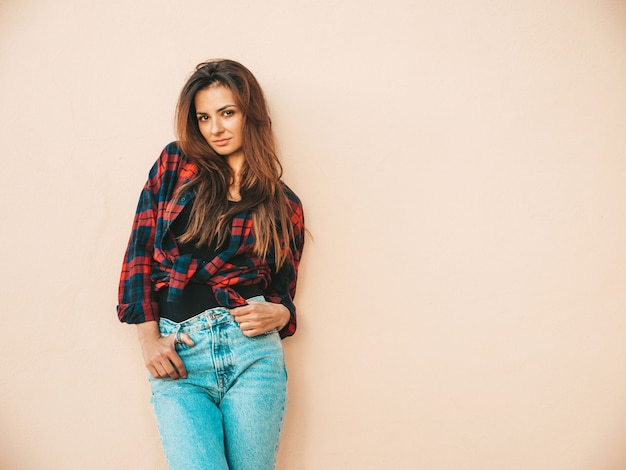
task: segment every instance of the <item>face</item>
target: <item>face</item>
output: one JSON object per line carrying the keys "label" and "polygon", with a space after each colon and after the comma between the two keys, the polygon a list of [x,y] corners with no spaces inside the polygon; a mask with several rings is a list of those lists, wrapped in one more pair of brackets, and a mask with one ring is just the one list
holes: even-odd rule
{"label": "face", "polygon": [[243,157],[242,145],[243,141],[242,131],[243,123],[243,115],[240,109],[236,106],[234,97],[230,89],[221,85],[213,85],[197,92],[194,100],[199,128],[202,135],[209,145],[216,153],[229,159]]}

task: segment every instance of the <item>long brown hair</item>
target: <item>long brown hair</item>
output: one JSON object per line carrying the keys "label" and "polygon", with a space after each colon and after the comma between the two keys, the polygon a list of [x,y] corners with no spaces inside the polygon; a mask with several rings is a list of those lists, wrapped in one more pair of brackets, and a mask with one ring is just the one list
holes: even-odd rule
{"label": "long brown hair", "polygon": [[[290,244],[293,238],[292,223],[283,185],[280,180],[282,173],[282,167],[277,156],[269,112],[262,89],[253,74],[241,64],[232,60],[218,59],[200,63],[181,91],[177,105],[175,123],[180,148],[183,154],[198,167],[199,171],[196,177],[179,188],[178,197],[190,188],[196,192],[187,229],[179,239],[182,242],[193,242],[198,246],[224,243],[230,232],[230,222],[235,214],[245,210],[252,210],[256,255],[263,259],[273,251],[277,269],[291,255]],[[231,91],[243,116],[243,145],[244,161],[241,174],[240,191],[241,200],[232,206],[228,206],[228,188],[235,178],[226,160],[212,149],[199,131],[194,100],[197,92],[213,85],[225,86]]]}

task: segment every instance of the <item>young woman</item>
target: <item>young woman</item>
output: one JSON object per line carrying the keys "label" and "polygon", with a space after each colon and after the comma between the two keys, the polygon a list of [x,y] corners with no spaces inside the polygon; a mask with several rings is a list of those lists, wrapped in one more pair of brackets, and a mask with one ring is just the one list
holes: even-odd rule
{"label": "young woman", "polygon": [[152,400],[169,469],[260,470],[274,468],[286,397],[286,376],[281,339],[294,334],[296,328],[295,295],[297,272],[304,241],[304,218],[299,198],[280,180],[282,171],[276,152],[269,114],[263,93],[253,74],[241,64],[228,60],[214,60],[199,64],[181,91],[176,112],[177,141],[166,146],[152,169],[140,197],[120,280],[118,314],[121,321],[137,325],[139,340],[152,388]]}

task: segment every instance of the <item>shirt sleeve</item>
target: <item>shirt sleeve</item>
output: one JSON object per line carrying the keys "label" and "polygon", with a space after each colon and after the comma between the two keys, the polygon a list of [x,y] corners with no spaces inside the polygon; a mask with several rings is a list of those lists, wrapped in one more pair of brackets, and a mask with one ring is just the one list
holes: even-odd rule
{"label": "shirt sleeve", "polygon": [[163,159],[163,153],[161,158],[155,163],[150,171],[148,180],[141,191],[133,223],[129,241],[124,258],[119,284],[117,313],[120,321],[127,323],[140,323],[158,320],[158,305],[156,301],[151,278],[157,218],[158,199],[157,194],[162,179]]}
{"label": "shirt sleeve", "polygon": [[291,256],[276,272],[272,272],[272,279],[266,291],[266,297],[269,301],[282,304],[290,310],[290,319],[286,326],[281,329],[279,333],[281,338],[291,336],[295,333],[297,325],[296,316],[296,308],[293,300],[295,296],[296,290],[298,270],[302,254],[304,243],[304,217],[301,202],[297,197],[289,188],[285,187],[291,210],[291,219],[293,230],[293,239],[290,244],[291,252]]}

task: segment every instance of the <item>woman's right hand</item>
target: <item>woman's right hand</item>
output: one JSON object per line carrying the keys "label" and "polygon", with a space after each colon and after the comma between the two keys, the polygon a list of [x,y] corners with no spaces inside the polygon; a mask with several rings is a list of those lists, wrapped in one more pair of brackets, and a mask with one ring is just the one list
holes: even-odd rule
{"label": "woman's right hand", "polygon": [[[150,321],[137,325],[138,335],[146,368],[154,378],[169,378],[173,379],[186,378],[187,374],[185,367],[175,348],[176,340],[175,335],[161,336],[157,321]],[[191,347],[194,344],[189,335],[183,333],[179,335],[179,341]]]}

